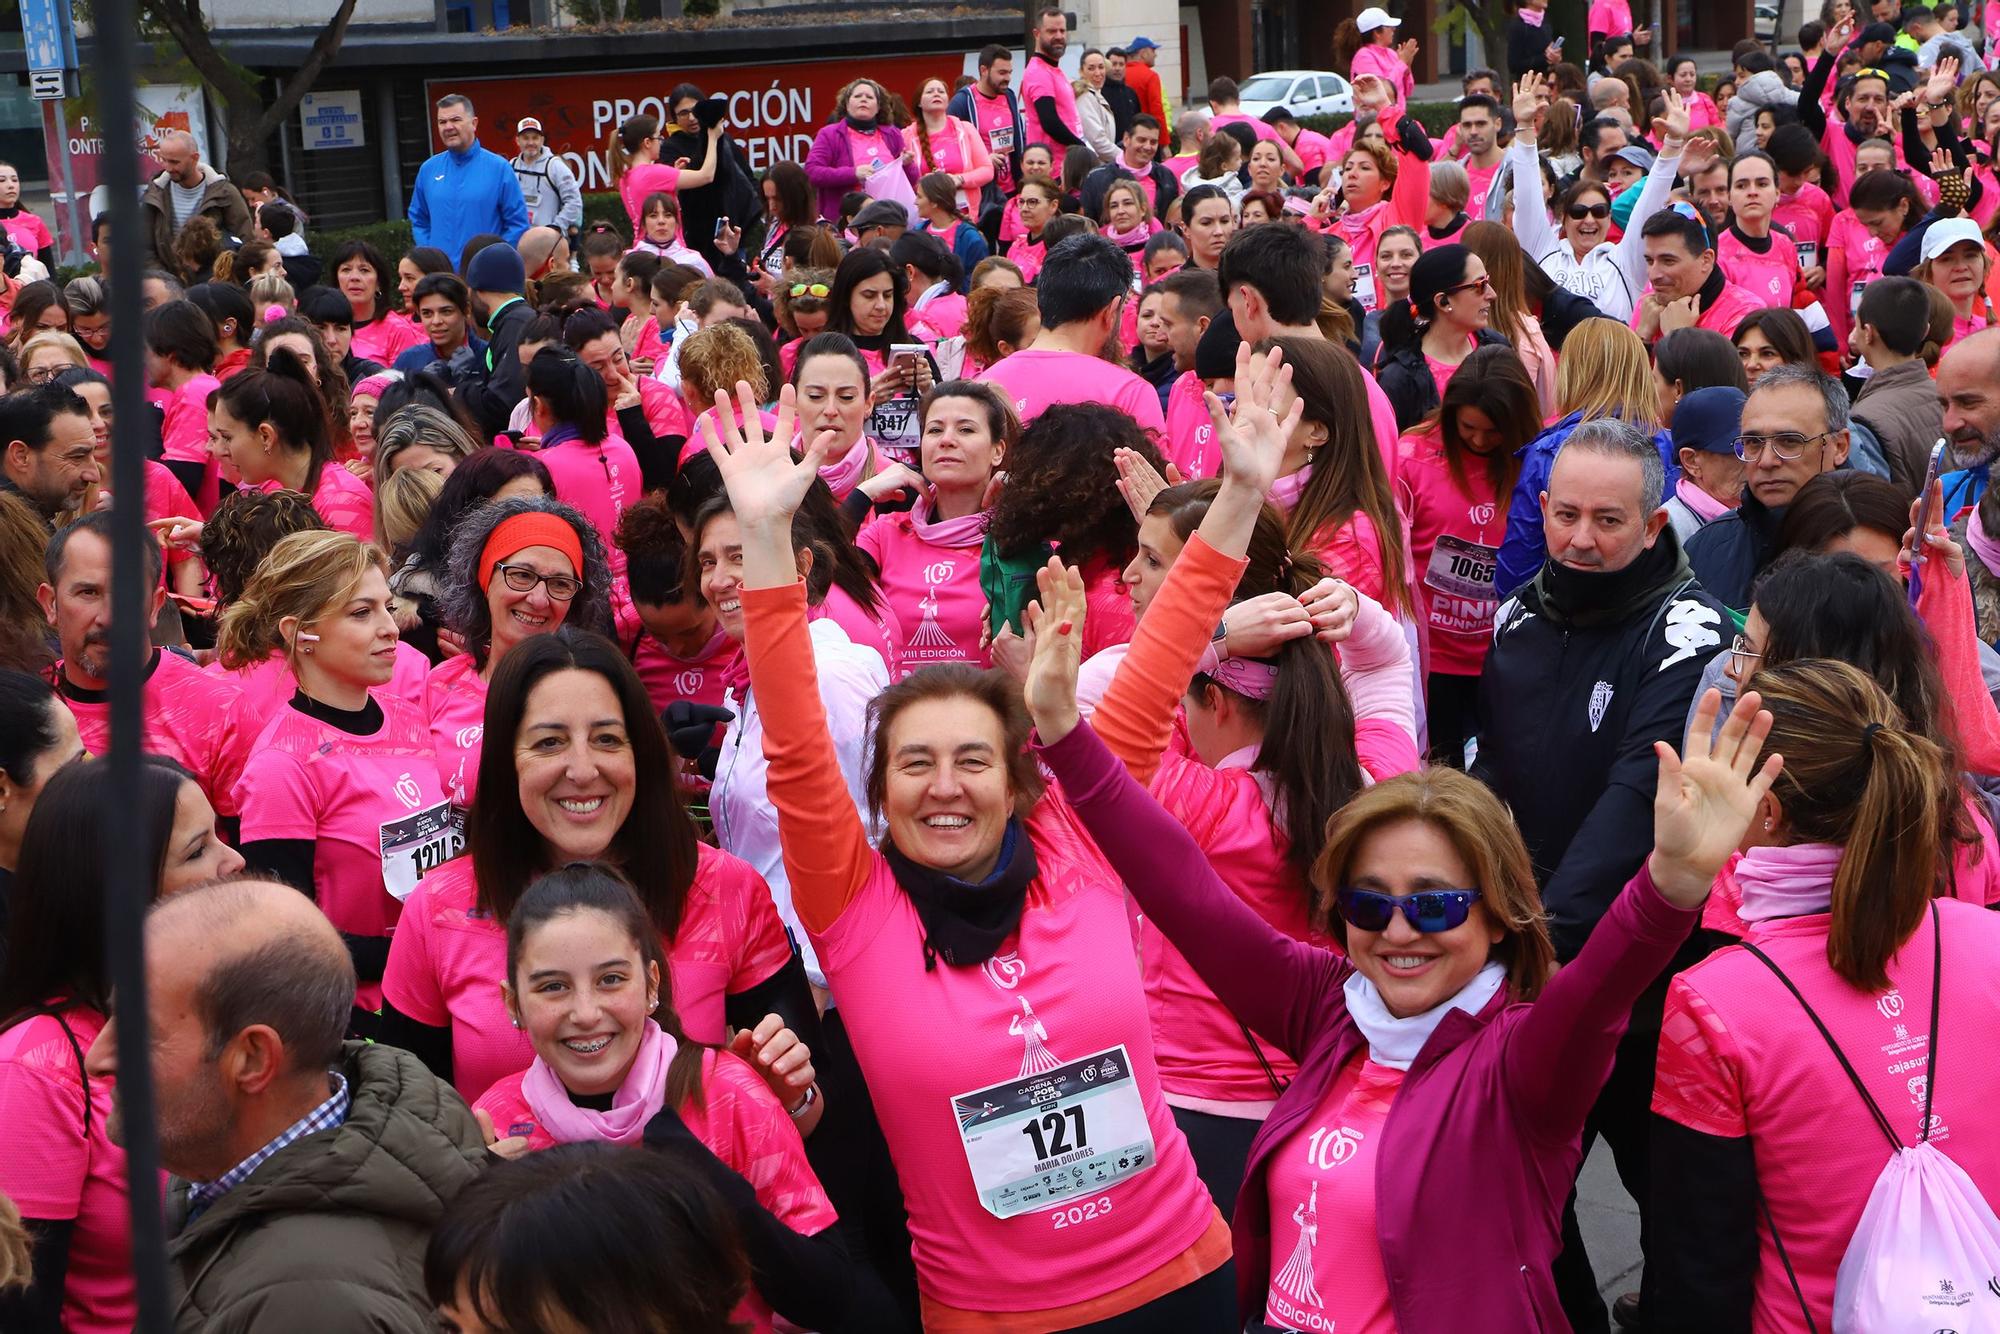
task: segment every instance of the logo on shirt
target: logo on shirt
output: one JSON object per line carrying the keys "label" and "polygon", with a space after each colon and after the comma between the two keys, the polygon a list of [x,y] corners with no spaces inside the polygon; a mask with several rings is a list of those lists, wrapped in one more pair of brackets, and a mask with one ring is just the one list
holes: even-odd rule
{"label": "logo on shirt", "polygon": [[1599,680],[1593,688],[1588,707],[1588,715],[1590,730],[1594,733],[1598,731],[1605,716],[1614,693],[1614,688],[1608,681]]}
{"label": "logo on shirt", "polygon": [[1299,1302],[1314,1308],[1323,1308],[1323,1301],[1316,1288],[1314,1273],[1314,1259],[1319,1223],[1317,1212],[1317,1181],[1312,1181],[1308,1201],[1297,1204],[1292,1213],[1292,1220],[1300,1226],[1299,1237],[1288,1259],[1273,1281],[1273,1286]]}
{"label": "logo on shirt", "polygon": [[1055,1069],[1063,1063],[1047,1048],[1048,1030],[1034,1014],[1031,1004],[1025,996],[1018,997],[1021,1013],[1010,1016],[1008,1033],[1024,1040],[1024,1054],[1019,1076],[1024,1079],[1043,1074]]}
{"label": "logo on shirt", "polygon": [[1017,953],[994,954],[982,967],[990,982],[1004,990],[1013,991],[1025,977],[1026,970]]}
{"label": "logo on shirt", "polygon": [[1496,505],[1491,502],[1472,506],[1467,511],[1468,521],[1474,525],[1482,527],[1493,523],[1496,517]]}
{"label": "logo on shirt", "polygon": [[1885,1019],[1894,1020],[1900,1017],[1906,1005],[1899,990],[1892,989],[1877,999],[1876,1007]]}
{"label": "logo on shirt", "polygon": [[397,780],[393,788],[395,796],[409,809],[414,810],[420,806],[422,798],[421,790],[411,774],[404,772]]}
{"label": "logo on shirt", "polygon": [[1667,643],[1676,648],[1676,652],[1661,663],[1660,672],[1690,658],[1700,651],[1719,647],[1721,641],[1719,632],[1720,612],[1693,600],[1676,600],[1668,609],[1663,635]]}
{"label": "logo on shirt", "polygon": [[705,680],[705,672],[701,670],[683,670],[674,676],[673,689],[679,696],[691,697],[699,693]]}
{"label": "logo on shirt", "polygon": [[917,629],[910,635],[906,651],[916,658],[938,660],[959,657],[955,640],[938,624],[937,615],[939,604],[938,588],[953,578],[956,562],[945,560],[931,563],[922,571],[928,587],[919,602],[921,619]]}
{"label": "logo on shirt", "polygon": [[460,729],[454,733],[454,746],[460,750],[469,750],[479,745],[483,736],[483,724],[479,724]]}

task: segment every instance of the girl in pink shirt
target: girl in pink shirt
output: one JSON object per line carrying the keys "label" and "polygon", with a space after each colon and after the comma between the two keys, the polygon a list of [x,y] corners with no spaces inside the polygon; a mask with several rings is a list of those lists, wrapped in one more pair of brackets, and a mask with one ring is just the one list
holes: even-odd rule
{"label": "girl in pink shirt", "polygon": [[[1654,1236],[1668,1239],[1648,1252],[1645,1310],[1670,1328],[1826,1329],[1832,1326],[1837,1274],[1883,1165],[1903,1148],[1926,1141],[1951,1159],[1986,1200],[2000,1199],[2000,1069],[1976,1056],[1970,1037],[2000,1020],[2000,983],[1987,963],[2000,945],[2000,921],[1969,904],[1937,899],[1960,801],[1955,773],[1936,743],[1910,726],[1876,682],[1844,663],[1802,660],[1757,672],[1751,683],[1772,720],[1763,749],[1784,764],[1741,841],[1746,853],[1735,868],[1749,937],[1675,978],[1668,993],[1652,1109],[1666,1127],[1656,1139]],[[1725,1281],[1709,1261],[1719,1248],[1757,1261]]]}
{"label": "girl in pink shirt", "polygon": [[1730,164],[1729,176],[1732,222],[1716,239],[1716,261],[1727,281],[1746,290],[1764,306],[1790,308],[1800,271],[1798,252],[1791,237],[1772,227],[1772,213],[1778,202],[1776,168],[1769,155],[1757,149],[1738,155]]}
{"label": "girl in pink shirt", "polygon": [[658,162],[662,144],[659,118],[647,114],[629,116],[607,136],[606,151],[611,183],[624,203],[635,237],[643,230],[642,205],[648,196],[657,192],[675,194],[682,189],[697,189],[713,182],[719,162],[719,143],[723,131],[720,122],[707,128],[708,147],[701,167],[688,167],[684,159],[672,166]]}
{"label": "girl in pink shirt", "polygon": [[775,442],[754,423],[717,455],[741,529],[743,573],[740,595],[752,689],[763,710],[769,786],[795,906],[825,966],[905,1190],[926,1328],[1026,1333],[1143,1312],[1147,1327],[1208,1330],[1229,1324],[1223,1229],[1161,1095],[1122,890],[1056,796],[1041,792],[1014,686],[952,667],[924,671],[882,698],[874,726],[879,767],[869,786],[888,828],[880,853],[846,794],[824,715],[789,521],[812,480],[813,451],[795,465],[788,447],[794,404],[784,395]]}
{"label": "girl in pink shirt", "polygon": [[1019,430],[1011,405],[989,385],[962,380],[944,383],[924,401],[921,476],[900,467],[863,485],[873,498],[893,489],[916,492],[910,511],[873,514],[860,530],[855,543],[876,562],[881,590],[905,630],[900,654],[905,671],[940,662],[968,662],[984,667],[991,659],[983,636],[987,605],[980,581],[980,554],[987,528],[987,502],[994,472],[1000,469]]}
{"label": "girl in pink shirt", "polygon": [[915,164],[919,177],[938,171],[953,176],[953,184],[958,190],[958,210],[967,214],[975,212],[981,189],[994,178],[995,165],[984,135],[973,126],[946,113],[952,90],[943,78],[925,78],[918,90],[916,102],[918,117],[911,127],[917,150]]}
{"label": "girl in pink shirt", "polygon": [[1866,286],[1882,275],[1882,266],[1890,249],[1924,213],[1924,206],[1907,179],[1892,171],[1871,172],[1853,185],[1850,206],[1836,213],[1826,237],[1827,278],[1822,301],[1841,348],[1846,348],[1856,310]]}
{"label": "girl in pink shirt", "polygon": [[199,509],[186,517],[207,516],[219,499],[220,463],[209,448],[208,401],[221,384],[211,373],[217,351],[213,325],[206,314],[189,301],[172,301],[146,313],[147,383],[165,394],[161,457],[193,496]]}
{"label": "girl in pink shirt", "polygon": [[307,495],[317,513],[330,527],[367,542],[372,529],[372,495],[366,484],[334,460],[325,409],[316,385],[306,367],[287,349],[278,349],[265,369],[251,368],[232,378],[216,392],[208,420],[216,451],[245,487],[266,491],[284,489]]}
{"label": "girl in pink shirt", "polygon": [[[560,868],[531,883],[508,918],[504,974],[505,1005],[535,1051],[532,1065],[497,1082],[474,1105],[504,1157],[582,1141],[654,1146],[693,1157],[730,1200],[767,1291],[753,1291],[732,1314],[749,1330],[770,1331],[776,1304],[790,1321],[813,1327],[860,1328],[858,1303],[893,1316],[893,1305],[878,1281],[831,1239],[812,1244],[837,1221],[832,1205],[808,1163],[797,1128],[761,1075],[769,1066],[764,1052],[754,1052],[755,1068],[741,1056],[690,1041],[662,992],[670,964],[661,954],[651,920],[632,889],[615,871],[594,865]],[[756,1038],[747,1033],[735,1048],[752,1055]],[[805,1057],[788,1033],[790,1060]]]}
{"label": "girl in pink shirt", "polygon": [[[534,879],[548,868],[601,859],[618,866],[638,885],[653,936],[668,961],[672,1007],[696,1042],[722,1044],[732,1029],[753,1030],[771,1013],[817,1044],[817,1014],[764,880],[741,860],[702,843],[682,801],[665,736],[633,669],[608,641],[572,626],[522,644],[495,689],[490,715],[509,741],[486,754],[487,780],[466,816],[470,854],[432,873],[412,898],[391,947],[383,984],[386,1038],[416,1053],[472,1101],[497,1081],[526,1069],[533,1055],[526,1037],[511,1024],[498,987],[506,974],[505,923]],[[786,1098],[788,1107],[805,1093],[803,1083]]]}
{"label": "girl in pink shirt", "polygon": [[400,293],[395,271],[381,253],[364,241],[344,241],[334,252],[332,270],[334,283],[350,303],[353,322],[350,349],[353,356],[389,367],[403,351],[427,342],[427,336],[413,320],[395,309]]}
{"label": "girl in pink shirt", "polygon": [[138,805],[126,806],[101,764],[67,764],[44,784],[24,833],[15,874],[9,886],[9,921],[0,979],[0,1114],[7,1128],[9,1151],[0,1155],[0,1192],[20,1210],[34,1240],[34,1287],[0,1294],[0,1325],[10,1330],[62,1330],[77,1334],[129,1332],[135,1319],[126,1157],[107,1131],[115,1102],[114,1079],[86,1074],[85,1057],[110,1012],[110,978],[106,976],[104,908],[97,894],[76,893],[76,886],[104,884],[106,851],[117,838],[137,838],[144,871],[162,897],[241,868],[244,860],[216,836],[214,813],[198,786],[173,762],[149,757],[139,770]]}
{"label": "girl in pink shirt", "polygon": [[[1166,562],[1180,558],[1221,485],[1210,481],[1172,487],[1155,497],[1141,526],[1141,552],[1126,573],[1135,603],[1145,599],[1139,630],[1093,714],[1093,724],[1130,773],[1188,828],[1233,893],[1291,938],[1328,948],[1326,934],[1313,928],[1310,876],[1332,814],[1367,783],[1417,768],[1409,648],[1393,618],[1368,599],[1339,649],[1346,687],[1338,683],[1327,643],[1308,633],[1240,655],[1232,642],[1220,660],[1211,644],[1214,623],[1227,624],[1226,585],[1218,581],[1205,598],[1159,595]],[[1218,1207],[1231,1214],[1250,1140],[1297,1067],[1290,1058],[1249,1034],[1153,924],[1141,918],[1139,944],[1163,1086]],[[1237,602],[1308,596],[1317,578],[1317,562],[1286,548],[1283,520],[1268,506],[1251,513],[1250,566],[1237,588]],[[1184,704],[1189,747],[1183,754],[1171,745],[1177,706]],[[1294,602],[1302,632],[1314,624],[1313,611]],[[1215,559],[1204,545],[1192,559]]]}
{"label": "girl in pink shirt", "polygon": [[358,972],[357,1018],[371,1034],[375,1024],[358,1014],[379,1009],[383,968],[401,905],[425,874],[459,852],[463,840],[437,776],[429,727],[421,712],[394,697],[370,693],[394,675],[398,638],[382,554],[342,532],[293,533],[276,544],[219,625],[220,659],[234,671],[283,651],[297,680],[299,690],[258,736],[237,790],[244,854],[258,868],[308,892],[346,941]]}
{"label": "girl in pink shirt", "polygon": [[572,506],[541,497],[516,497],[468,510],[454,531],[450,562],[440,597],[442,619],[463,641],[467,651],[447,657],[430,671],[424,689],[424,712],[429,724],[439,780],[461,813],[475,794],[482,753],[487,690],[507,654],[521,643],[569,624],[603,634],[611,630],[609,565],[596,531]]}
{"label": "girl in pink shirt", "polygon": [[1419,575],[1414,586],[1430,653],[1425,695],[1433,761],[1463,768],[1466,743],[1474,733],[1478,682],[1499,604],[1495,581],[1499,546],[1506,533],[1508,508],[1519,470],[1516,453],[1541,432],[1538,398],[1519,358],[1506,348],[1493,347],[1477,350],[1451,380],[1438,413],[1403,439],[1396,475],[1396,500],[1410,521],[1410,558]]}
{"label": "girl in pink shirt", "polygon": [[1429,207],[1429,163],[1399,144],[1397,126],[1384,121],[1384,131],[1390,135],[1389,148],[1359,142],[1342,156],[1343,213],[1335,226],[1351,248],[1356,270],[1355,297],[1367,312],[1382,308],[1373,276],[1378,242],[1384,229],[1397,224],[1418,228],[1425,226]]}
{"label": "girl in pink shirt", "polygon": [[687,544],[677,523],[661,499],[650,498],[628,509],[621,517],[615,540],[626,555],[628,580],[643,632],[631,656],[656,710],[665,711],[678,701],[705,706],[720,706],[739,647],[718,624],[713,609],[687,588]]}
{"label": "girl in pink shirt", "polygon": [[1024,183],[1018,197],[1021,233],[1006,249],[1006,257],[1020,268],[1024,280],[1031,285],[1036,280],[1047,251],[1041,239],[1042,230],[1056,214],[1060,196],[1056,186],[1047,180],[1031,179]]}
{"label": "girl in pink shirt", "polygon": [[[1392,20],[1386,24],[1360,36],[1362,43],[1354,52],[1351,61],[1351,79],[1357,81],[1372,76],[1390,89],[1394,105],[1406,104],[1414,94],[1414,76],[1407,57],[1395,47],[1400,27]],[[1409,49],[1414,51],[1414,42]]]}

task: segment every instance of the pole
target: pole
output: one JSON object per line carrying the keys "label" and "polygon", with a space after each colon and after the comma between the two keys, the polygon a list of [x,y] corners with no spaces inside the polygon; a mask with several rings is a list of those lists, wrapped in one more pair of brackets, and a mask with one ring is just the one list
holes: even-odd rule
{"label": "pole", "polygon": [[88,254],[89,239],[87,209],[80,208],[75,189],[73,168],[69,149],[70,133],[66,113],[66,100],[56,99],[53,106],[53,114],[59,141],[60,178],[70,222],[69,233],[78,250],[59,257],[65,261],[74,261]]}
{"label": "pole", "polygon": [[[112,459],[114,504],[110,771],[112,790],[121,810],[139,807],[143,644],[148,622],[142,548],[145,443],[142,439],[144,368],[140,283],[143,264],[135,119],[135,0],[97,0],[95,32],[104,171],[113,244],[110,265],[114,421]],[[168,1334],[172,1327],[168,1299],[165,1240],[158,1180],[160,1157],[155,1116],[143,933],[146,908],[153,896],[153,868],[145,866],[138,839],[117,839],[107,851],[108,882],[104,887],[109,972],[116,992],[117,1088],[127,1161],[133,1264],[137,1299],[136,1334]]]}

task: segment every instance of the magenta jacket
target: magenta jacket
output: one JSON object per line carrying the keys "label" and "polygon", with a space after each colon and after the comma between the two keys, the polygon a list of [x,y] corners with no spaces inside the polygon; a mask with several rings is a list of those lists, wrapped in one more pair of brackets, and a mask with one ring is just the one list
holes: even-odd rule
{"label": "magenta jacket", "polygon": [[[1632,1005],[1698,924],[1699,912],[1677,910],[1658,894],[1643,866],[1603,918],[1577,957],[1555,976],[1534,1004],[1510,1004],[1502,993],[1478,1016],[1449,1012],[1409,1071],[1389,1112],[1377,1163],[1377,1226],[1397,1327],[1404,1334],[1505,1334],[1569,1330],[1549,1270],[1561,1246],[1560,1213],[1578,1171],[1583,1123],[1607,1076]],[[1294,1059],[1301,1068],[1254,1139],[1232,1226],[1240,1307],[1245,1317],[1261,1317],[1271,1274],[1267,1168],[1273,1152],[1302,1127],[1344,1065],[1365,1055],[1365,1039],[1345,1009],[1342,986],[1353,967],[1344,959],[1290,939],[1267,924],[1219,880],[1180,821],[1164,812],[1084,723],[1041,753],[1074,809],[1145,912],[1239,1018]]]}
{"label": "magenta jacket", "polygon": [[[845,119],[841,118],[822,128],[816,135],[803,168],[817,192],[819,217],[837,221],[841,216],[841,198],[847,192],[862,188],[855,171],[851,144]],[[900,156],[904,147],[903,132],[895,126],[878,121],[878,127],[885,149]],[[913,185],[918,178],[915,165],[908,161],[900,163]]]}

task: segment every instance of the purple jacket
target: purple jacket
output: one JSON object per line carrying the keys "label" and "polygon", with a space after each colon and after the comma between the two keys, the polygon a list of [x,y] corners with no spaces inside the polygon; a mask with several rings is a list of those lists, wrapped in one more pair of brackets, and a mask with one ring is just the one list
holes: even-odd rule
{"label": "purple jacket", "polygon": [[[855,170],[850,139],[845,120],[840,119],[824,127],[817,133],[803,169],[817,190],[819,214],[822,219],[837,220],[841,217],[840,204],[845,193],[862,187]],[[900,155],[904,147],[903,132],[893,125],[877,122],[884,146],[890,153]],[[912,185],[919,177],[914,163],[906,161],[901,164]]]}
{"label": "purple jacket", "polygon": [[[1389,1112],[1377,1161],[1377,1227],[1397,1328],[1404,1334],[1511,1334],[1568,1330],[1549,1269],[1560,1248],[1561,1209],[1576,1177],[1584,1119],[1607,1077],[1631,1007],[1695,927],[1700,913],[1676,909],[1660,896],[1643,867],[1612,905],[1576,959],[1562,969],[1533,1004],[1510,1004],[1503,993],[1477,1016],[1448,1012],[1409,1070]],[[1085,723],[1041,753],[1073,807],[1141,906],[1235,1015],[1298,1062],[1300,1069],[1253,1141],[1233,1224],[1239,1303],[1245,1317],[1261,1317],[1272,1270],[1267,1169],[1273,1154],[1301,1129],[1343,1066],[1366,1055],[1366,1040],[1346,1011],[1342,987],[1353,965],[1272,929],[1212,872],[1193,838],[1138,785]]]}

